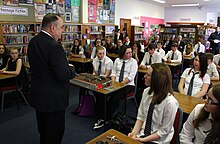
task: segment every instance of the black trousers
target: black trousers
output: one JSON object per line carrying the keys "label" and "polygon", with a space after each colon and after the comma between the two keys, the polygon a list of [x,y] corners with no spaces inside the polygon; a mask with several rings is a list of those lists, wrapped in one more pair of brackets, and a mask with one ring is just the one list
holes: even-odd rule
{"label": "black trousers", "polygon": [[38,131],[40,135],[40,144],[61,144],[64,133],[65,127],[65,110],[56,112],[45,112],[37,111],[36,109],[36,115],[38,127]]}

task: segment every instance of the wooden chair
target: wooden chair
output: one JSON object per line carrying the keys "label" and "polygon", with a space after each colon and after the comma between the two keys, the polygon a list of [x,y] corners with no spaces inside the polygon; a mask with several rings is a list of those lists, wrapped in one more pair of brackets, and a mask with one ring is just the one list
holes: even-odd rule
{"label": "wooden chair", "polygon": [[182,126],[183,112],[181,108],[179,107],[176,113],[174,124],[174,133],[173,137],[171,141],[171,144],[179,144],[180,143],[179,138],[179,134],[181,130]]}

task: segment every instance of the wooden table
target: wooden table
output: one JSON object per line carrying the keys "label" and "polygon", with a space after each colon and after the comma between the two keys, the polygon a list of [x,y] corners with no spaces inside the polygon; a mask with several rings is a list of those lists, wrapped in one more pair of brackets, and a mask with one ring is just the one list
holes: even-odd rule
{"label": "wooden table", "polygon": [[[78,58],[69,56],[68,58],[67,56],[68,61],[73,64],[74,64],[75,67],[78,68],[76,72],[79,73],[85,72],[89,72],[92,67],[92,66],[91,62],[94,60],[87,58]],[[79,69],[80,67],[81,69],[81,70]]]}
{"label": "wooden table", "polygon": [[191,96],[186,96],[188,95],[181,94],[177,92],[174,92],[174,95],[177,100],[179,103],[180,108],[184,111],[182,112],[184,112],[188,114],[192,113],[191,112],[197,104],[202,104],[204,103],[204,99],[203,101],[202,99]]}
{"label": "wooden table", "polygon": [[10,74],[2,74],[1,72],[0,76],[0,80],[1,80],[9,78],[13,78],[17,76],[18,75]]}
{"label": "wooden table", "polygon": [[66,58],[70,61],[81,63],[87,63],[92,62],[92,59],[86,58],[80,58],[72,57],[68,57]]}
{"label": "wooden table", "polygon": [[111,58],[118,58],[120,56],[118,54],[112,53],[108,53],[107,56]]}
{"label": "wooden table", "polygon": [[211,82],[213,86],[219,84],[220,84],[220,81],[216,81],[212,80]]}
{"label": "wooden table", "polygon": [[176,63],[172,62],[168,63],[170,62],[162,62],[164,63],[168,65],[168,66],[172,66],[175,67],[181,65],[183,63],[175,62]]}
{"label": "wooden table", "polygon": [[[73,79],[71,81],[70,79],[70,84],[72,84],[83,88],[88,89],[92,91],[97,92],[103,94],[105,98],[104,99],[104,121],[108,120],[107,119],[107,96],[112,93],[116,91],[121,90],[124,88],[125,89],[125,93],[126,93],[126,89],[127,85],[122,83],[116,82],[111,82],[111,85],[105,88],[104,88],[97,90],[93,89],[87,85],[79,82]],[[125,98],[125,114],[126,112],[126,96]],[[107,90],[108,89],[105,89],[109,87],[111,87],[111,89]],[[105,129],[105,122],[104,124],[104,131]]]}
{"label": "wooden table", "polygon": [[88,142],[85,144],[96,144],[96,142],[101,141],[106,142],[106,141],[110,143],[111,142],[113,141],[109,140],[111,139],[106,137],[110,137],[115,136],[115,138],[119,140],[121,143],[128,144],[142,144],[142,143],[131,138],[113,129],[111,129],[109,130],[104,133],[100,135]]}
{"label": "wooden table", "polygon": [[192,56],[183,56],[183,59],[189,60],[193,59]]}
{"label": "wooden table", "polygon": [[144,68],[138,68],[138,72],[145,74],[147,73],[147,69],[149,68],[142,69]]}

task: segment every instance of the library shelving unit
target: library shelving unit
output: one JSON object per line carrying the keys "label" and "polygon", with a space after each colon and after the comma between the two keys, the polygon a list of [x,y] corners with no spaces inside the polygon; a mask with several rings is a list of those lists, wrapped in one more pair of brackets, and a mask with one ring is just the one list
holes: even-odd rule
{"label": "library shelving unit", "polygon": [[131,38],[130,38],[132,42],[140,41],[144,39],[144,26],[131,26]]}
{"label": "library shelving unit", "polygon": [[82,39],[81,30],[82,26],[81,24],[69,23],[64,23],[64,32],[62,34],[61,42],[63,47],[65,51],[69,51],[71,48],[73,44],[73,40],[76,39],[76,38],[81,40]]}
{"label": "library shelving unit", "polygon": [[15,47],[19,48],[19,52],[22,57],[26,57],[28,44],[31,39],[32,38],[38,33],[40,32],[41,28],[41,24],[36,22],[1,22],[0,27],[0,40],[4,45],[5,43],[6,48]]}
{"label": "library shelving unit", "polygon": [[185,44],[186,43],[191,42],[195,44],[197,42],[196,38],[197,40],[198,31],[196,27],[181,27],[179,31],[179,35],[182,35],[182,38]]}
{"label": "library shelving unit", "polygon": [[174,36],[177,37],[179,30],[179,28],[177,27],[171,27],[161,26],[160,31],[160,36],[163,41],[164,41],[168,38],[170,38]]}

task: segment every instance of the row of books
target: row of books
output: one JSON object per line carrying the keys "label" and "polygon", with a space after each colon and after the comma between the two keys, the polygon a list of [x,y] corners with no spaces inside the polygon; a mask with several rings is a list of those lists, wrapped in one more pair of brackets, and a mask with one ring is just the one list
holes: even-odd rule
{"label": "row of books", "polygon": [[18,24],[14,25],[6,24],[4,25],[3,26],[3,33],[21,33],[36,32],[40,32],[41,28],[41,25],[27,24]]}
{"label": "row of books", "polygon": [[29,41],[35,36],[29,35],[22,36],[20,35],[18,36],[4,36],[3,39],[3,43],[6,44],[25,44],[29,43]]}
{"label": "row of books", "polygon": [[67,25],[66,27],[65,25],[64,32],[79,32],[78,26],[76,25]]}
{"label": "row of books", "polygon": [[77,39],[81,39],[80,36],[80,34],[62,34],[62,41],[72,41],[77,38]]}

